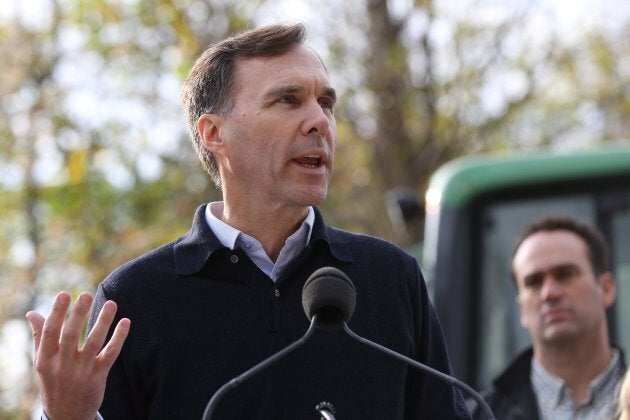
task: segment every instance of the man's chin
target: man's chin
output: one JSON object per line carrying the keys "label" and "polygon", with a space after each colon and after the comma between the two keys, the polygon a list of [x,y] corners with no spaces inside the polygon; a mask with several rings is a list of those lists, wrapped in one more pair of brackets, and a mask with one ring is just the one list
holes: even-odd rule
{"label": "man's chin", "polygon": [[550,344],[560,345],[569,343],[573,342],[577,334],[575,330],[572,326],[565,324],[557,323],[561,325],[554,325],[546,328],[544,335],[544,341]]}
{"label": "man's chin", "polygon": [[312,187],[310,188],[306,188],[300,191],[296,191],[294,198],[297,204],[305,206],[316,206],[322,203],[326,199],[327,195],[327,188],[316,188]]}

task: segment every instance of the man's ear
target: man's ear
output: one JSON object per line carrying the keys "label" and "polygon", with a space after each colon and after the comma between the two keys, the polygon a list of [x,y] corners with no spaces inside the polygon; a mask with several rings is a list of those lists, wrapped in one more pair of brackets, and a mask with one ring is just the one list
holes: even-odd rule
{"label": "man's ear", "polygon": [[197,129],[203,146],[212,153],[215,154],[224,145],[220,135],[220,129],[223,121],[223,117],[217,114],[202,114],[197,121]]}
{"label": "man's ear", "polygon": [[616,296],[616,282],[614,277],[611,272],[606,272],[600,275],[599,280],[602,293],[603,301],[605,307],[608,308],[614,303]]}

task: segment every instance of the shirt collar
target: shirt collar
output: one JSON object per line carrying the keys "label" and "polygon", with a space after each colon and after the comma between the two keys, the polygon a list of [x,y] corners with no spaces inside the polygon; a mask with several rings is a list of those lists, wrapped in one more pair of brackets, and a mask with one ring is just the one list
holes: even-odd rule
{"label": "shirt collar", "polygon": [[552,374],[543,368],[541,364],[534,358],[532,360],[531,381],[536,394],[540,401],[540,396],[544,396],[544,401],[543,406],[547,405],[546,403],[551,404],[551,406],[555,406],[562,401],[564,386],[564,381],[560,378]]}
{"label": "shirt collar", "polygon": [[617,366],[620,365],[620,351],[614,348],[612,350],[612,355],[611,359],[607,368],[591,382],[589,389],[590,394],[597,393],[605,384],[611,376],[613,376]]}
{"label": "shirt collar", "polygon": [[217,202],[212,202],[207,205],[205,209],[205,217],[206,221],[213,232],[222,245],[232,250],[234,249],[238,237],[241,232],[237,229],[220,220],[216,215],[223,213],[223,202],[219,201]]}
{"label": "shirt collar", "polygon": [[[217,217],[217,215],[222,213],[223,209],[223,201],[210,202],[205,209],[205,218],[209,226],[222,245],[232,250],[236,248],[239,238],[242,240],[243,233],[237,229],[229,225]],[[313,207],[309,205],[307,215],[298,230],[305,229],[307,230],[307,236],[305,245],[309,243],[311,236],[315,219],[315,213]]]}

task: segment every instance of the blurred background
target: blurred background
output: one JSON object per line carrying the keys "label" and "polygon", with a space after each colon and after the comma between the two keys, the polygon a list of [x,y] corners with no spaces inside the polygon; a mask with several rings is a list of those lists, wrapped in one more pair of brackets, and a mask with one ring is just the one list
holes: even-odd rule
{"label": "blurred background", "polygon": [[22,315],[31,308],[46,313],[55,292],[92,290],[116,266],[186,232],[196,206],[221,197],[199,166],[188,138],[179,101],[179,88],[194,60],[210,43],[238,30],[278,21],[303,22],[309,27],[309,43],[323,56],[340,97],[337,115],[340,141],[329,199],[322,206],[327,222],[346,229],[380,236],[406,247],[422,237],[422,222],[414,229],[397,229],[388,216],[385,199],[392,190],[410,191],[421,199],[430,175],[443,163],[459,156],[483,152],[504,153],[542,148],[581,149],[630,140],[630,3],[626,0],[353,0],[349,1],[325,0],[2,0],[0,16],[0,419],[28,419],[37,411],[38,399],[30,364],[31,352],[30,333]]}

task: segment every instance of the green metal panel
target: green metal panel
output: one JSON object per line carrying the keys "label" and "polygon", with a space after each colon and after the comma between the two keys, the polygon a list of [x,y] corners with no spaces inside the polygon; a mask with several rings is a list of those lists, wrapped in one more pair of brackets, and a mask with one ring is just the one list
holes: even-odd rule
{"label": "green metal panel", "polygon": [[569,153],[562,153],[549,151],[514,155],[481,155],[458,158],[442,166],[431,178],[429,189],[434,193],[439,192],[441,206],[458,207],[466,205],[470,200],[486,192],[511,186],[560,181],[626,173],[630,173],[630,147],[614,147],[612,148],[593,149]]}

